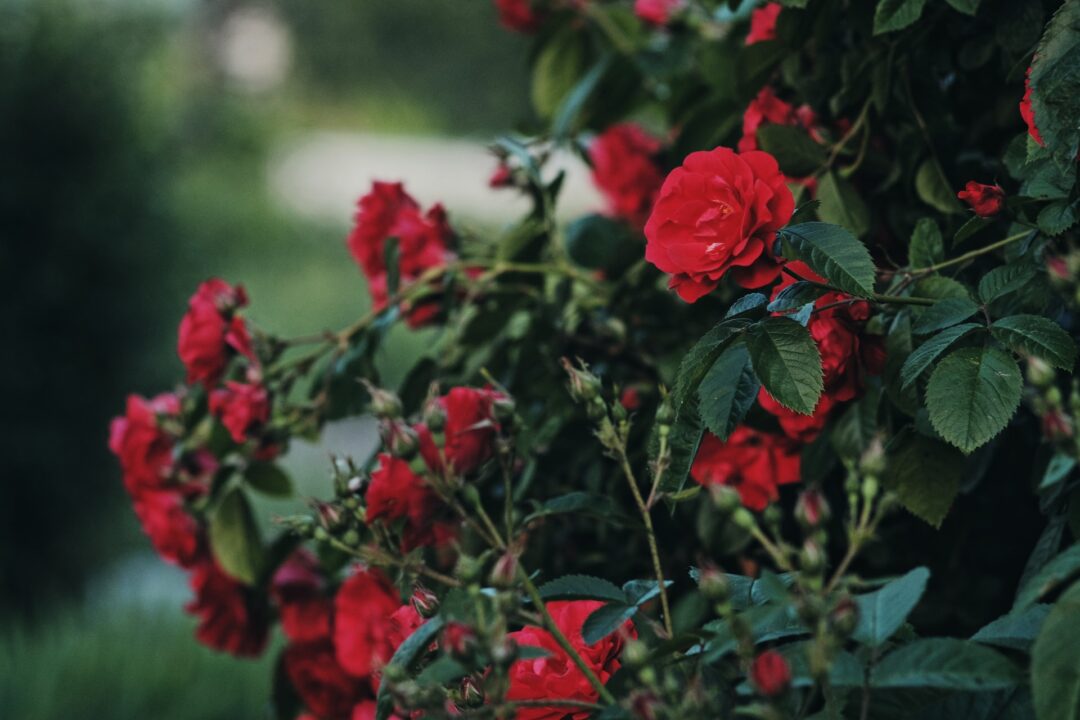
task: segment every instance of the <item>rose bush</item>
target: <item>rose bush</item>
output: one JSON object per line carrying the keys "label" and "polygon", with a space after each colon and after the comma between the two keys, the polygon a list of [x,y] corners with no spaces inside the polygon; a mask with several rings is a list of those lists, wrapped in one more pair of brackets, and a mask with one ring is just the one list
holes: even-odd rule
{"label": "rose bush", "polygon": [[[1080,134],[1080,5],[1076,0],[787,0],[761,3],[714,0],[495,0],[501,23],[532,38],[534,117],[492,145],[498,164],[491,186],[527,195],[532,211],[491,238],[457,233],[452,209],[423,208],[400,183],[378,182],[361,200],[347,245],[368,285],[373,309],[345,329],[290,339],[250,324],[244,290],[214,278],[197,289],[180,324],[178,351],[188,375],[177,391],[148,400],[134,395],[108,433],[137,515],[155,550],[190,573],[199,641],[239,657],[260,654],[278,622],[286,639],[273,692],[277,717],[342,720],[431,717],[548,718],[1080,718],[1080,505],[1076,315],[1080,299],[1076,173]],[[250,495],[290,496],[292,483],[276,461],[294,438],[314,438],[327,423],[365,412],[378,419],[381,445],[369,458],[334,458],[331,488],[263,538]],[[546,165],[563,148],[586,160],[607,207],[563,226],[554,219],[563,180]],[[434,327],[435,338],[397,389],[381,388],[376,356],[390,326]]]}

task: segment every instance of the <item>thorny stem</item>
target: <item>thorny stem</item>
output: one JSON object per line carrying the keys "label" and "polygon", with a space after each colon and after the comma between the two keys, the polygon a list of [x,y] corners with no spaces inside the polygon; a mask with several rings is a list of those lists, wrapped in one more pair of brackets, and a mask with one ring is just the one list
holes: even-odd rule
{"label": "thorny stem", "polygon": [[523,568],[519,564],[519,573],[526,591],[543,618],[545,629],[554,637],[556,641],[583,674],[592,687],[596,690],[600,698],[608,704],[615,704],[616,700],[573,646],[556,623],[548,610],[544,601],[537,588]]}
{"label": "thorny stem", "polygon": [[[453,588],[462,588],[461,582],[454,578],[438,572],[424,565],[414,565],[384,553],[380,550],[377,560],[381,563],[393,564],[406,570],[411,571]],[[331,535],[328,539],[331,545],[349,555],[366,559],[358,548],[352,547]]]}
{"label": "thorny stem", "polygon": [[674,635],[669,601],[666,589],[666,584],[659,553],[654,527],[652,522],[650,509],[642,496],[625,451],[624,443],[619,452],[619,458],[622,469],[640,513],[644,524],[655,576],[658,584],[665,630],[670,638]]}

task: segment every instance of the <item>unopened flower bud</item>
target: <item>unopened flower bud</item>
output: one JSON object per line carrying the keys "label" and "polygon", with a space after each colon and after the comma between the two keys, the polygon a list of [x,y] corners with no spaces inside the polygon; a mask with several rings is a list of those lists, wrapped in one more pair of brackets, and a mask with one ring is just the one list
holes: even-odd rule
{"label": "unopened flower bud", "polygon": [[468,676],[462,680],[460,691],[463,704],[467,707],[473,708],[483,706],[485,699],[483,691],[475,678],[471,676]]}
{"label": "unopened flower bud", "polygon": [[1072,437],[1073,433],[1072,421],[1066,414],[1055,408],[1053,408],[1044,413],[1041,418],[1042,433],[1045,438],[1050,441],[1057,441],[1066,440]]}
{"label": "unopened flower bud", "polygon": [[419,448],[419,438],[413,429],[401,422],[392,422],[385,431],[387,448],[392,455],[397,458],[408,460],[416,456]]}
{"label": "unopened flower bud", "polygon": [[710,485],[709,490],[714,507],[723,514],[730,514],[742,507],[741,499],[737,490],[727,485]]}
{"label": "unopened flower bud", "polygon": [[732,522],[739,527],[745,530],[750,531],[754,530],[757,524],[753,514],[745,508],[739,507],[732,515]]}
{"label": "unopened flower bud", "polygon": [[573,398],[580,401],[589,402],[599,397],[602,390],[602,384],[599,378],[589,371],[586,365],[579,361],[579,367],[575,367],[567,358],[562,358],[562,364],[569,376],[569,389]]}
{"label": "unopened flower bud", "polygon": [[804,573],[817,574],[824,568],[825,560],[824,554],[820,545],[815,541],[811,539],[807,539],[804,543],[800,556],[800,566]]}
{"label": "unopened flower bud", "polygon": [[414,591],[411,597],[411,603],[413,607],[420,616],[425,619],[433,617],[437,612],[439,608],[439,599],[432,591],[422,586],[417,586]]}
{"label": "unopened flower bud", "polygon": [[423,417],[423,421],[425,425],[431,432],[436,433],[442,432],[445,428],[446,420],[446,411],[442,404],[437,400],[431,400],[424,406]]}
{"label": "unopened flower bud", "polygon": [[509,667],[517,658],[519,654],[519,647],[513,639],[505,637],[503,639],[495,643],[491,649],[491,657],[494,664],[498,667]]}
{"label": "unopened flower bud", "polygon": [[473,655],[478,646],[478,639],[474,630],[463,623],[457,622],[448,622],[442,633],[441,646],[445,652],[456,659],[467,660]]}
{"label": "unopened flower bud", "polygon": [[495,419],[502,423],[508,423],[513,421],[516,413],[516,403],[510,397],[500,396],[495,399],[492,404],[492,411]]}
{"label": "unopened flower bud", "polygon": [[1060,389],[1055,386],[1051,386],[1045,390],[1044,397],[1047,403],[1053,406],[1059,406],[1062,401],[1062,395]]}
{"label": "unopened flower bud", "polygon": [[845,639],[851,635],[854,631],[858,621],[858,607],[850,597],[845,596],[837,603],[830,616],[830,623],[839,637]]}
{"label": "unopened flower bud", "polygon": [[658,408],[656,414],[656,423],[661,426],[666,426],[671,427],[674,423],[676,418],[676,414],[669,398],[665,398]]}
{"label": "unopened flower bud", "polygon": [[1055,372],[1049,364],[1040,358],[1032,356],[1027,359],[1027,366],[1026,373],[1028,382],[1033,386],[1037,388],[1046,388],[1051,386],[1055,379]]}
{"label": "unopened flower bud", "polygon": [[361,539],[359,532],[353,529],[350,529],[343,534],[342,538],[342,542],[349,547],[356,547],[360,545]]}
{"label": "unopened flower bud", "polygon": [[514,586],[518,572],[518,558],[515,553],[507,551],[500,556],[495,562],[489,576],[489,581],[491,585],[497,588],[509,588]]}
{"label": "unopened flower bud", "polygon": [[860,459],[859,464],[859,470],[861,474],[869,476],[880,477],[886,468],[886,458],[884,448],[880,437],[874,437]]}
{"label": "unopened flower bud", "polygon": [[822,493],[818,490],[812,488],[803,492],[799,498],[794,511],[796,519],[804,529],[814,529],[827,522],[830,517],[830,508]]}
{"label": "unopened flower bud", "polygon": [[635,668],[643,666],[648,661],[649,651],[645,643],[636,639],[628,641],[624,647],[621,657],[622,661],[630,668]]}
{"label": "unopened flower bud", "polygon": [[699,578],[699,587],[703,595],[708,599],[716,603],[721,603],[727,600],[730,595],[730,583],[726,575],[713,565],[701,568]]}
{"label": "unopened flower bud", "polygon": [[369,394],[369,406],[372,414],[381,419],[396,419],[400,417],[402,412],[402,403],[396,394],[364,382]]}

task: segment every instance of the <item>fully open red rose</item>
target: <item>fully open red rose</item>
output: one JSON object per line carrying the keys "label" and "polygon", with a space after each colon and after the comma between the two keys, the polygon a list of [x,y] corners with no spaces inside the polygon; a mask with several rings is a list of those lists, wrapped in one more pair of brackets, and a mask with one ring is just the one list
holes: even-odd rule
{"label": "fully open red rose", "polygon": [[212,414],[220,419],[236,443],[244,443],[250,435],[268,421],[270,412],[270,404],[268,392],[261,384],[254,383],[250,384],[228,381],[223,389],[214,390],[210,395],[209,408]]}
{"label": "fully open red rose", "polygon": [[[376,182],[368,194],[360,198],[353,228],[347,240],[348,247],[367,278],[374,305],[377,309],[385,307],[389,299],[386,257],[386,242],[395,237],[398,242],[398,259],[400,283],[403,288],[431,268],[442,266],[453,257],[448,247],[452,233],[441,205],[436,204],[425,213],[421,212],[420,206],[404,189],[401,183]],[[410,325],[415,327],[429,322],[438,309],[428,303],[406,309]]]}
{"label": "fully open red rose", "polygon": [[[521,646],[540,647],[549,653],[543,658],[520,660],[514,663],[509,672],[510,686],[506,698],[511,701],[557,699],[591,702],[597,700],[597,693],[580,670],[547,631],[538,627],[528,626],[507,636]],[[605,683],[620,667],[619,657],[626,637],[637,637],[629,621],[621,629],[590,646],[582,638],[582,626],[590,614],[604,604],[596,601],[557,601],[546,605],[556,624],[600,681]],[[518,709],[516,720],[557,720],[567,718],[578,720],[590,716],[588,711],[577,711],[564,707],[529,707]]]}
{"label": "fully open red rose", "polygon": [[161,486],[173,469],[173,456],[174,438],[160,427],[159,416],[177,416],[180,411],[180,401],[174,394],[166,393],[149,400],[134,394],[128,396],[125,415],[112,420],[109,433],[109,448],[118,457],[124,476],[125,485],[132,494],[143,488],[153,488]]}
{"label": "fully open red rose", "polygon": [[752,11],[750,22],[750,30],[746,38],[746,45],[751,45],[763,41],[776,39],[776,22],[783,7],[777,2],[769,2],[763,6]]}
{"label": "fully open red rose", "polygon": [[758,655],[753,662],[750,669],[750,680],[762,696],[772,697],[780,694],[786,690],[791,680],[791,670],[784,656],[775,650],[766,650]]}
{"label": "fully open red rose", "polygon": [[759,151],[738,154],[727,148],[717,148],[711,151],[691,153],[666,179],[645,228],[647,240],[646,259],[663,271],[671,274],[670,286],[687,302],[694,302],[717,287],[722,277],[728,274],[743,287],[756,288],[775,280],[780,270],[780,260],[773,255],[772,249],[777,231],[789,221],[794,209],[794,200],[775,159],[767,153]]}
{"label": "fully open red rose", "polygon": [[445,506],[434,491],[427,485],[422,477],[413,472],[406,460],[384,453],[378,456],[378,464],[371,475],[371,481],[365,495],[367,523],[377,520],[389,522],[404,520],[402,535],[402,549],[406,551],[423,546],[443,545],[454,536],[454,526],[440,518]]}
{"label": "fully open red rose", "polygon": [[377,569],[360,569],[347,579],[340,588],[335,599],[335,608],[333,638],[338,661],[347,672],[361,678],[370,676],[390,660],[395,650],[422,621],[411,605],[402,603],[398,594],[387,577]]}
{"label": "fully open red rose", "polygon": [[238,353],[254,360],[254,353],[248,331],[244,322],[234,311],[247,305],[247,294],[240,284],[234,287],[217,278],[213,278],[201,284],[189,301],[189,307],[180,324],[178,332],[178,353],[187,370],[187,383],[201,383],[209,389],[218,382],[232,354]]}
{"label": "fully open red rose", "polygon": [[969,204],[977,216],[984,217],[991,217],[1001,212],[1005,203],[1005,195],[1003,190],[1000,186],[983,184],[973,181],[967,181],[964,190],[958,192],[957,197],[961,200]]}
{"label": "fully open red rose", "polygon": [[674,11],[681,7],[685,0],[635,0],[634,9],[636,15],[643,21],[659,26],[665,25],[669,22]]}
{"label": "fully open red rose", "polygon": [[269,628],[267,614],[258,601],[252,589],[238,582],[223,572],[213,559],[206,559],[195,568],[191,576],[191,585],[196,597],[184,607],[187,612],[199,618],[196,634],[197,639],[206,646],[238,656],[251,657],[259,655],[265,647]]}
{"label": "fully open red rose", "polygon": [[785,436],[765,433],[744,426],[736,429],[725,442],[709,432],[705,434],[690,471],[691,477],[702,486],[725,485],[737,490],[744,506],[753,510],[761,510],[779,498],[778,486],[798,482],[800,478],[800,458],[798,445]]}
{"label": "fully open red rose", "polygon": [[319,717],[329,720],[338,720],[350,717],[355,704],[371,694],[369,685],[345,672],[336,660],[333,645],[328,639],[291,645],[284,651],[283,662],[285,671],[297,693],[309,710]]}
{"label": "fully open red rose", "polygon": [[277,604],[284,634],[293,642],[303,643],[330,638],[333,607],[333,601],[326,593],[317,558],[308,551],[303,549],[295,552],[276,572],[271,583],[271,595]]}
{"label": "fully open red rose", "polygon": [[188,513],[181,493],[170,489],[145,489],[134,497],[134,509],[142,527],[155,549],[167,561],[188,569],[204,557],[204,546],[201,529],[197,520]]}
{"label": "fully open red rose", "polygon": [[499,19],[502,25],[512,31],[529,34],[536,32],[542,24],[542,16],[534,7],[534,0],[493,0],[499,15]]}
{"label": "fully open red rose", "polygon": [[656,156],[660,149],[660,143],[636,124],[626,123],[610,127],[598,136],[589,149],[593,180],[605,197],[612,215],[626,220],[638,226],[643,225],[648,216],[657,193],[664,179],[656,162]]}
{"label": "fully open red rose", "polygon": [[416,427],[420,440],[420,450],[426,463],[434,470],[442,470],[444,460],[452,466],[455,472],[462,475],[472,473],[494,455],[494,444],[498,427],[494,414],[494,402],[504,396],[500,392],[487,388],[454,387],[445,395],[435,400],[445,414],[443,434],[445,438],[441,453],[427,427],[422,424]]}

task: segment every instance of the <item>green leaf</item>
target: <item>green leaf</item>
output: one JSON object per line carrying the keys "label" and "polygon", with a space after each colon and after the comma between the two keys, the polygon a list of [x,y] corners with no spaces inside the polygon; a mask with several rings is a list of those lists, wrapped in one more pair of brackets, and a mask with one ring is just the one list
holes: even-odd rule
{"label": "green leaf", "polygon": [[612,55],[607,55],[594,65],[581,79],[566,96],[556,112],[552,127],[552,134],[555,139],[567,138],[580,124],[579,119],[586,102],[594,92],[612,63]]}
{"label": "green leaf", "polygon": [[605,270],[614,274],[620,274],[635,257],[641,241],[639,233],[632,230],[626,223],[599,214],[591,214],[579,218],[568,225],[565,231],[565,242],[568,256],[577,264],[585,268]]}
{"label": "green leaf", "polygon": [[957,247],[987,227],[993,224],[993,220],[988,218],[983,218],[973,214],[957,231],[953,237],[952,243],[953,247]]}
{"label": "green leaf", "polygon": [[1023,676],[1014,664],[995,651],[971,642],[952,638],[918,639],[887,654],[871,672],[871,686],[877,688],[932,688],[969,691],[984,691],[1011,687],[1023,682]]}
{"label": "green leaf", "polygon": [[809,136],[804,128],[772,123],[761,126],[757,131],[757,137],[760,148],[775,157],[783,173],[792,177],[804,177],[812,174],[826,162],[825,150]]}
{"label": "green leaf", "polygon": [[886,471],[882,479],[885,486],[894,492],[901,504],[910,512],[935,528],[939,528],[958,493],[964,466],[964,458],[957,450],[941,442],[908,430],[898,435],[896,439],[888,448]]}
{"label": "green leaf", "polygon": [[910,312],[905,310],[898,313],[888,328],[885,337],[886,358],[884,371],[885,389],[890,400],[896,407],[909,416],[914,416],[920,403],[914,387],[910,385],[904,386],[901,381],[901,372],[905,363],[912,354],[913,342],[912,338]]}
{"label": "green leaf", "polygon": [[866,236],[871,227],[871,218],[869,208],[850,182],[831,170],[821,176],[816,197],[820,202],[818,213],[819,218],[826,223],[831,223],[845,227],[858,237]]}
{"label": "green leaf", "polygon": [[983,326],[973,323],[968,323],[949,328],[940,332],[927,340],[910,354],[901,368],[900,377],[902,388],[907,388],[943,353],[954,343],[965,335]]}
{"label": "green leaf", "polygon": [[970,299],[971,295],[963,284],[951,278],[935,275],[920,279],[911,290],[912,296],[937,300],[951,298],[966,298]]}
{"label": "green leaf", "polygon": [[900,30],[916,22],[922,14],[926,0],[880,0],[875,11],[873,30],[874,35]]}
{"label": "green leaf", "polygon": [[967,15],[974,16],[976,13],[980,4],[981,0],[947,0],[948,4],[958,11]]}
{"label": "green leaf", "polygon": [[225,572],[237,580],[250,585],[256,582],[261,567],[263,546],[251,508],[246,496],[241,489],[234,487],[227,491],[218,503],[210,517],[209,526],[209,538],[214,557]]}
{"label": "green leaf", "polygon": [[968,298],[946,298],[929,307],[920,315],[913,328],[913,332],[918,335],[926,335],[961,323],[979,311],[979,307]]}
{"label": "green leaf", "polygon": [[1032,649],[1031,680],[1036,715],[1041,720],[1080,720],[1080,613],[1080,584],[1076,584],[1061,597],[1050,612],[1045,621]]}
{"label": "green leaf", "polygon": [[620,588],[609,581],[588,575],[566,575],[543,584],[538,590],[545,601],[556,600],[582,600],[586,599],[601,600],[626,604],[626,595]]}
{"label": "green leaf", "polygon": [[1030,78],[1032,93],[1032,107],[1044,145],[1052,154],[1060,167],[1069,167],[1071,176],[1075,181],[1075,159],[1080,149],[1080,123],[1076,122],[1080,114],[1080,4],[1074,0],[1067,0],[1059,8],[1047,26],[1035,52]]}
{"label": "green leaf", "polygon": [[810,222],[784,228],[780,232],[785,257],[794,260],[802,260],[816,273],[824,278],[831,284],[849,294],[868,298],[874,295],[875,267],[865,246],[841,226],[818,222]]}
{"label": "green leaf", "polygon": [[796,412],[808,415],[812,414],[823,389],[821,358],[816,344],[806,329],[792,319],[778,318],[767,318],[751,327],[747,342],[754,371],[770,395],[782,405]]}
{"label": "green leaf", "polygon": [[1021,314],[1002,318],[991,325],[991,334],[998,340],[1018,353],[1038,357],[1063,370],[1071,370],[1076,362],[1076,344],[1070,335],[1056,323],[1042,316]]}
{"label": "green leaf", "polygon": [[984,444],[1003,430],[1019,406],[1022,389],[1022,380],[1016,361],[996,348],[976,347],[954,351],[940,362],[931,374],[926,391],[926,404],[932,426],[949,443],[967,454]]}
{"label": "green leaf", "polygon": [[[443,626],[445,620],[440,616],[436,616],[429,619],[422,625],[412,632],[401,644],[395,652],[388,665],[403,671],[408,671],[420,654],[429,647]],[[381,679],[397,674],[386,667],[382,673],[376,699],[376,720],[387,720],[394,711],[394,701],[388,689],[388,684],[382,683]]]}
{"label": "green leaf", "polygon": [[988,304],[1008,294],[1021,289],[1037,275],[1035,269],[1029,265],[1017,263],[1012,263],[989,270],[980,280],[977,293],[981,301]]}
{"label": "green leaf", "polygon": [[915,183],[917,194],[922,201],[941,212],[948,214],[956,214],[963,211],[953,189],[936,159],[930,157],[923,161],[916,174]]}
{"label": "green leaf", "polygon": [[622,512],[618,504],[609,496],[576,491],[547,500],[525,518],[524,523],[543,517],[554,515],[579,513],[625,523],[629,520]]}
{"label": "green leaf", "polygon": [[639,609],[637,605],[629,605],[618,603],[611,603],[598,608],[589,615],[582,626],[582,637],[587,645],[593,645],[617,630],[625,623],[633,617]]}
{"label": "green leaf", "polygon": [[806,8],[808,4],[809,0],[778,0],[780,4],[785,7],[798,8]]}
{"label": "green leaf", "polygon": [[803,281],[797,281],[782,289],[767,306],[768,312],[782,312],[799,309],[810,303],[814,302],[829,291],[811,282]]}
{"label": "green leaf", "polygon": [[752,367],[749,352],[742,342],[728,347],[715,362],[701,383],[698,389],[700,415],[708,429],[722,440],[726,439],[742,420],[756,399],[760,385]]}
{"label": "green leaf", "polygon": [[1040,230],[1048,236],[1058,236],[1076,224],[1078,219],[1076,203],[1065,200],[1057,200],[1046,205],[1038,214],[1037,222]]}
{"label": "green leaf", "polygon": [[417,683],[422,687],[440,687],[460,679],[469,673],[468,669],[449,656],[444,656],[437,659],[422,670],[416,678]]}
{"label": "green leaf", "polygon": [[533,67],[531,97],[534,108],[543,117],[551,117],[574,88],[585,69],[585,35],[570,27],[566,27],[552,38],[544,47]]}
{"label": "green leaf", "polygon": [[852,637],[858,642],[873,647],[879,646],[887,640],[901,627],[924,593],[930,574],[926,567],[919,567],[910,571],[905,575],[890,582],[875,592],[854,597],[858,610],[857,624]]}
{"label": "green leaf", "polygon": [[273,463],[267,462],[253,462],[245,469],[244,478],[250,487],[264,494],[277,497],[288,497],[292,495],[293,490],[290,478],[280,467]]}
{"label": "green leaf", "polygon": [[909,249],[909,265],[913,268],[926,268],[941,262],[945,259],[944,243],[940,229],[936,221],[930,218],[921,218],[917,223],[910,240]]}
{"label": "green leaf", "polygon": [[1032,605],[1064,585],[1080,573],[1080,543],[1071,546],[1049,561],[1030,578],[1020,589],[1013,607],[1013,612],[1021,611]]}
{"label": "green leaf", "polygon": [[746,294],[733,302],[724,315],[724,319],[728,319],[745,316],[757,318],[763,316],[766,309],[769,303],[769,298],[764,294],[755,292]]}
{"label": "green leaf", "polygon": [[1051,609],[1051,605],[1037,604],[1019,612],[1012,612],[993,621],[976,632],[971,639],[978,642],[1004,648],[1028,652]]}

